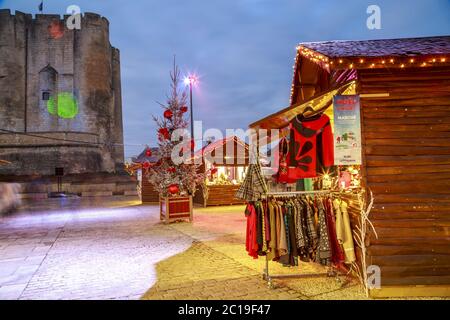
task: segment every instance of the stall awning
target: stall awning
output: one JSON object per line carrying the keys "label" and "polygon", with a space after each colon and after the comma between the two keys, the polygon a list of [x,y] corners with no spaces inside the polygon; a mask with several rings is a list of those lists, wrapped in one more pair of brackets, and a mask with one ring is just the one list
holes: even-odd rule
{"label": "stall awning", "polygon": [[306,111],[306,116],[310,116],[323,111],[329,107],[332,103],[333,96],[343,94],[354,94],[356,81],[352,80],[338,87],[330,89],[299,104],[290,106],[280,111],[270,115],[249,125],[250,128],[255,129],[280,129],[285,128],[296,115],[301,114],[310,106],[314,111]]}

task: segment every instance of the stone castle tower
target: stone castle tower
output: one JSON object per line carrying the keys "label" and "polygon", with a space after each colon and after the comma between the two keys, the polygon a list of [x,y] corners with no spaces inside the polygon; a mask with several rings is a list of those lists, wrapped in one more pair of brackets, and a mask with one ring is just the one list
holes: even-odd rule
{"label": "stone castle tower", "polygon": [[111,46],[109,39],[109,23],[107,19],[96,14],[86,13],[81,17],[81,30],[69,30],[66,25],[67,16],[37,14],[33,20],[32,15],[16,11],[13,16],[8,9],[1,9],[0,14],[0,159],[10,161],[12,165],[0,166],[0,174],[15,175],[28,175],[32,174],[53,175],[56,167],[63,167],[65,173],[88,173],[120,171],[124,163],[121,87],[119,50]]}

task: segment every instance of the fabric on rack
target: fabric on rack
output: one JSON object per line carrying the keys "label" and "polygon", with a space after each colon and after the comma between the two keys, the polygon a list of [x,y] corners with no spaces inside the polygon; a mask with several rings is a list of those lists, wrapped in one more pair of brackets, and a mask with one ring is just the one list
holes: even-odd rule
{"label": "fabric on rack", "polygon": [[297,228],[298,232],[302,235],[300,238],[303,238],[303,245],[299,250],[301,260],[307,262],[309,261],[309,241],[307,228],[306,223],[307,225],[306,218],[306,214],[307,209],[303,200],[296,198],[297,199],[293,199],[293,201],[297,209],[298,213],[298,218],[297,218],[299,225]]}
{"label": "fabric on rack", "polygon": [[267,206],[267,202],[266,201],[264,206],[263,204],[264,214],[264,221],[265,239],[267,244],[271,239],[271,234],[270,230],[271,226],[270,223],[270,219],[268,210]]}
{"label": "fabric on rack", "polygon": [[288,228],[290,241],[291,245],[291,249],[289,257],[289,264],[292,266],[297,266],[298,264],[298,253],[296,243],[296,234],[295,236],[296,231],[295,222],[293,212],[293,208],[291,207],[287,212]]}
{"label": "fabric on rack", "polygon": [[286,235],[288,246],[288,252],[284,255],[280,257],[279,262],[285,265],[296,266],[298,265],[298,254],[296,242],[296,235],[295,218],[293,212],[294,211],[290,201],[285,201],[282,206],[282,209],[284,213],[285,226],[286,230]]}
{"label": "fabric on rack", "polygon": [[268,189],[265,181],[263,177],[261,167],[259,163],[249,164],[244,180],[234,196],[238,199],[242,199],[248,201],[256,201],[260,199],[262,195],[267,193]]}
{"label": "fabric on rack", "polygon": [[332,261],[335,265],[339,265],[343,263],[345,259],[344,253],[338,241],[336,233],[336,225],[335,218],[333,210],[333,204],[330,198],[324,200],[324,204],[326,211],[326,216],[328,231],[332,252]]}
{"label": "fabric on rack", "polygon": [[292,245],[290,240],[291,240],[289,236],[289,224],[288,217],[285,211],[285,208],[283,207],[281,207],[282,213],[283,211],[283,216],[285,227],[285,232],[287,244],[287,253],[290,254],[291,252],[291,245]]}
{"label": "fabric on rack", "polygon": [[262,213],[261,208],[259,204],[259,202],[255,202],[254,205],[256,213],[256,217],[257,221],[256,223],[257,229],[256,227],[257,236],[258,250],[258,254],[261,255],[262,251],[263,242],[263,238]]}
{"label": "fabric on rack", "polygon": [[272,260],[276,259],[279,255],[278,250],[277,231],[276,214],[273,204],[269,201],[267,204],[267,209],[269,214],[270,228],[270,240],[268,246],[268,248],[267,259]]}
{"label": "fabric on rack", "polygon": [[323,114],[316,118],[304,119],[300,122],[297,116],[291,121],[290,126],[291,132],[289,144],[290,155],[288,173],[289,177],[299,179],[317,177],[317,172],[325,167],[331,167],[334,163],[334,145],[333,136],[330,124],[330,120],[327,115]]}
{"label": "fabric on rack", "polygon": [[338,241],[343,247],[345,259],[345,263],[350,264],[356,260],[353,240],[351,227],[350,223],[350,219],[348,214],[347,207],[348,206],[346,202],[336,198],[333,202],[333,206],[335,210],[336,214],[336,233]]}
{"label": "fabric on rack", "polygon": [[347,210],[347,203],[339,199],[333,199],[329,196],[316,196],[312,198],[308,196],[298,196],[279,199],[273,198],[262,201],[248,202],[245,211],[247,219],[246,248],[249,255],[255,258],[266,255],[267,260],[277,261],[287,266],[299,266],[298,259],[307,262],[312,261],[327,266],[333,265],[339,268],[345,263],[350,263],[356,260],[349,216]]}
{"label": "fabric on rack", "polygon": [[328,266],[331,264],[331,259],[332,255],[330,243],[326,221],[326,215],[324,206],[322,201],[318,200],[320,201],[316,201],[317,206],[318,210],[318,244],[315,262]]}
{"label": "fabric on rack", "polygon": [[279,250],[279,257],[283,255],[287,254],[288,250],[286,235],[285,230],[285,226],[284,219],[281,206],[277,203],[275,201],[275,205],[274,208],[276,209],[277,223],[277,233],[279,240],[278,246]]}
{"label": "fabric on rack", "polygon": [[307,252],[306,247],[306,235],[304,234],[303,227],[303,223],[302,214],[303,208],[298,201],[294,201],[292,202],[295,208],[296,222],[296,239],[297,247],[299,251],[299,255],[302,257],[305,257]]}
{"label": "fabric on rack", "polygon": [[308,238],[309,245],[308,252],[311,258],[312,258],[317,246],[317,235],[314,223],[314,215],[313,210],[310,203],[308,199],[305,199],[304,201],[306,208],[306,226]]}
{"label": "fabric on rack", "polygon": [[246,208],[247,218],[246,242],[246,250],[250,256],[256,259],[258,258],[258,254],[257,231],[257,216],[255,208],[252,204],[247,204]]}
{"label": "fabric on rack", "polygon": [[308,218],[308,209],[309,211],[308,204],[303,196],[302,199],[297,201],[297,205],[301,208],[301,213],[300,217],[301,219],[302,229],[305,239],[305,244],[304,253],[302,256],[302,261],[309,262],[310,260],[310,254],[311,240],[309,235]]}
{"label": "fabric on rack", "polygon": [[282,230],[281,231],[286,240],[286,252],[284,255],[280,255],[278,262],[284,265],[289,265],[289,257],[291,253],[291,244],[289,234],[289,228],[288,219],[285,210],[284,206],[280,202],[279,204],[279,208],[282,213],[282,220],[284,223],[284,229]]}
{"label": "fabric on rack", "polygon": [[258,201],[256,202],[255,203],[255,208],[257,213],[257,217],[258,221],[257,220],[258,240],[259,249],[258,251],[259,255],[265,255],[267,251],[267,244],[265,234],[266,236],[265,227],[265,223],[264,208],[262,202]]}
{"label": "fabric on rack", "polygon": [[318,238],[318,209],[317,198],[315,198],[312,202],[311,200],[313,210],[314,212],[314,224],[317,236]]}

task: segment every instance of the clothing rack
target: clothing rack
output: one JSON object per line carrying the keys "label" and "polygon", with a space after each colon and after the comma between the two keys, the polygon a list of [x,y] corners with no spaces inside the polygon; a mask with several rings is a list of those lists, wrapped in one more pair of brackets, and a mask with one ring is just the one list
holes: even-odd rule
{"label": "clothing rack", "polygon": [[263,195],[263,197],[272,196],[292,196],[306,194],[325,194],[336,193],[336,191],[328,190],[312,190],[310,191],[295,191],[275,192],[269,192]]}
{"label": "clothing rack", "polygon": [[[279,274],[271,275],[269,271],[269,260],[266,255],[266,261],[265,268],[263,274],[263,279],[266,280],[269,288],[272,289],[274,288],[273,284],[272,279],[277,278],[306,278],[325,277],[323,276],[330,277],[335,277],[337,281],[341,281],[338,277],[338,273],[331,269],[331,268],[324,273],[306,274],[289,274],[283,275]],[[297,191],[275,192],[269,192],[263,195],[263,197],[278,196],[293,196],[307,194],[327,194],[340,193],[339,191],[327,190],[312,190],[310,191]]]}

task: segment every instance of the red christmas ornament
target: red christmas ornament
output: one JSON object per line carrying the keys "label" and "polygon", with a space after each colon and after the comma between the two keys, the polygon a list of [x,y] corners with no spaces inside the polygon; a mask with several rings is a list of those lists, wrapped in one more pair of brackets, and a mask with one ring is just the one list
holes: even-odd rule
{"label": "red christmas ornament", "polygon": [[184,107],[183,105],[180,109],[181,113],[184,113],[188,111],[188,107],[184,105]]}
{"label": "red christmas ornament", "polygon": [[170,167],[166,170],[170,173],[173,173],[177,170],[173,167]]}
{"label": "red christmas ornament", "polygon": [[170,137],[169,130],[166,128],[160,128],[158,131],[160,135],[164,137],[164,139],[169,139]]}
{"label": "red christmas ornament", "polygon": [[177,194],[179,192],[179,188],[178,184],[171,184],[168,188],[169,193],[173,194]]}
{"label": "red christmas ornament", "polygon": [[173,116],[173,112],[171,110],[167,109],[163,112],[165,113],[163,114],[166,119],[171,119]]}
{"label": "red christmas ornament", "polygon": [[144,169],[148,169],[150,167],[150,163],[147,161],[143,163],[143,167]]}
{"label": "red christmas ornament", "polygon": [[213,174],[217,173],[218,169],[216,168],[212,168],[211,171],[212,176]]}
{"label": "red christmas ornament", "polygon": [[146,157],[150,157],[152,154],[151,149],[150,148],[146,149],[146,153],[145,151]]}

